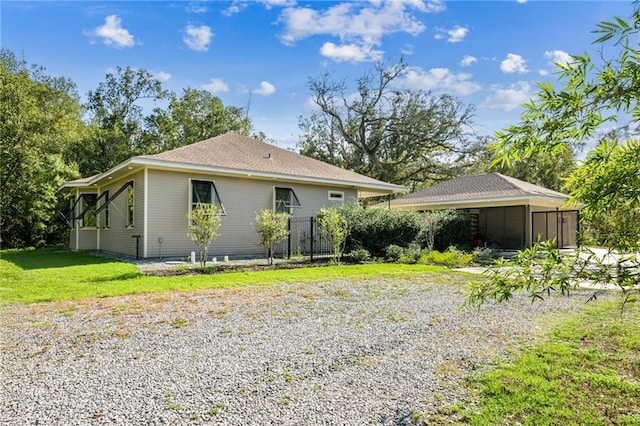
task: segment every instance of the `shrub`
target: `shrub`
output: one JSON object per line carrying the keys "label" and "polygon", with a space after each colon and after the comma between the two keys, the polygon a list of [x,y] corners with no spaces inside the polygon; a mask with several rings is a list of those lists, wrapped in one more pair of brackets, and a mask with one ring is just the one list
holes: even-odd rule
{"label": "shrub", "polygon": [[443,251],[447,250],[449,246],[455,246],[460,249],[470,249],[470,245],[472,236],[471,225],[471,216],[464,212],[456,211],[452,214],[447,216],[439,233],[436,234],[435,241],[435,248],[438,250]]}
{"label": "shrub", "polygon": [[396,262],[400,260],[401,257],[404,253],[404,248],[400,246],[391,244],[385,250],[385,259]]}
{"label": "shrub", "polygon": [[424,253],[418,262],[423,263],[441,265],[451,267],[461,267],[470,265],[473,260],[473,254],[463,252],[452,246],[450,246],[446,251],[442,252],[436,250]]}
{"label": "shrub", "polygon": [[351,261],[355,263],[363,263],[370,259],[370,255],[369,251],[363,248],[362,248],[351,251],[348,255]]}
{"label": "shrub", "polygon": [[494,263],[497,256],[496,250],[489,247],[476,247],[473,251],[473,262],[477,264],[484,265],[490,265]]}
{"label": "shrub", "polygon": [[188,231],[187,235],[200,249],[200,260],[201,268],[205,269],[208,255],[208,248],[212,241],[217,237],[217,233],[221,223],[221,217],[218,209],[215,205],[198,203],[187,216],[189,221]]}
{"label": "shrub", "polygon": [[414,264],[419,261],[423,253],[423,251],[420,245],[416,243],[411,243],[408,248],[404,249],[402,254],[399,259],[400,263]]}
{"label": "shrub", "polygon": [[321,208],[317,218],[321,231],[327,238],[330,242],[332,246],[332,257],[333,263],[338,263],[344,250],[346,239],[349,234],[349,223],[339,211],[335,208]]}
{"label": "shrub", "polygon": [[276,213],[270,210],[261,210],[256,216],[255,230],[259,233],[261,238],[258,244],[266,249],[268,262],[272,266],[275,249],[278,244],[289,235],[289,231],[287,230],[288,220],[288,215],[285,213]]}

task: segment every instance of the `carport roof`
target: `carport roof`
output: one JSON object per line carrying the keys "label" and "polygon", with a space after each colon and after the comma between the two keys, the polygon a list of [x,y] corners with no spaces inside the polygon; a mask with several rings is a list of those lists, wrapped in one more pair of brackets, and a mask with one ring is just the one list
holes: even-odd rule
{"label": "carport roof", "polygon": [[498,173],[458,177],[418,191],[396,199],[390,202],[392,207],[426,206],[462,203],[466,204],[475,201],[485,203],[494,201],[538,199],[552,200],[561,203],[565,202],[569,197],[565,194]]}

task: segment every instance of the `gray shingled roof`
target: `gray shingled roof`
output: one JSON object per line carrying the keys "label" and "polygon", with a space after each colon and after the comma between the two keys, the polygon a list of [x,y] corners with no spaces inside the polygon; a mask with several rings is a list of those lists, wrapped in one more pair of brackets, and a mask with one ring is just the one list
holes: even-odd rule
{"label": "gray shingled roof", "polygon": [[299,176],[310,178],[327,179],[364,184],[379,184],[394,186],[390,184],[304,156],[300,154],[235,133],[226,134],[157,154],[140,156],[140,158],[206,166],[210,167],[286,175],[294,177]]}
{"label": "gray shingled roof", "polygon": [[514,178],[497,173],[458,177],[415,192],[391,201],[392,205],[427,204],[440,204],[450,202],[462,202],[480,200],[533,197],[538,198],[548,198],[566,200],[568,196],[559,192],[551,190]]}

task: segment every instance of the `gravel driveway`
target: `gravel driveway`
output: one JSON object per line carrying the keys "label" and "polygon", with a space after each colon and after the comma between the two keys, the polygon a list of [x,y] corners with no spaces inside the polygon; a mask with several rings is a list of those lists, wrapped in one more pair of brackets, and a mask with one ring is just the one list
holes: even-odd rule
{"label": "gravel driveway", "polygon": [[506,355],[506,347],[541,332],[540,318],[544,313],[577,310],[585,303],[583,294],[532,304],[523,296],[498,307],[490,306],[479,312],[460,312],[462,283],[467,280],[452,274],[433,278],[421,278],[336,281],[311,284],[285,283],[271,287],[128,296],[69,303],[56,303],[2,307],[0,424],[6,425],[162,424],[283,425],[310,425],[410,424],[417,414],[436,413],[439,408],[466,401],[465,376]]}

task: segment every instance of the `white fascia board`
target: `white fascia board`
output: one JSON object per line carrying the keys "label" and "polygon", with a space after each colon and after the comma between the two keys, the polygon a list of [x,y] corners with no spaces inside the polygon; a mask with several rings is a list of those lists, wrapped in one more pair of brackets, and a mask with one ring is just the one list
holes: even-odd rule
{"label": "white fascia board", "polygon": [[448,208],[468,208],[480,206],[484,207],[491,207],[493,205],[501,207],[511,203],[517,203],[513,205],[531,204],[534,205],[538,202],[545,204],[551,202],[557,202],[564,204],[569,197],[532,196],[521,196],[519,197],[497,198],[481,199],[459,200],[446,201],[430,203],[418,203],[391,204],[391,208],[403,208],[416,210],[423,208],[443,209]]}

